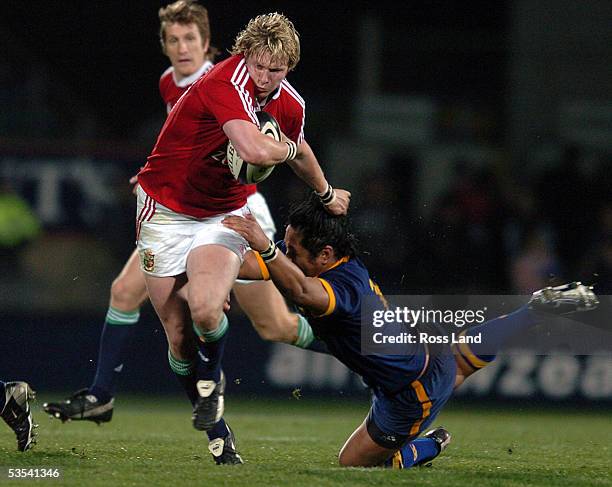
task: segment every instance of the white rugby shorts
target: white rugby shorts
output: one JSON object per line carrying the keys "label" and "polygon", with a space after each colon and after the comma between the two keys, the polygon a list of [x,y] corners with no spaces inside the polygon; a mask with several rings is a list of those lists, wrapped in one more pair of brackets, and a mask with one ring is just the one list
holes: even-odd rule
{"label": "white rugby shorts", "polygon": [[229,214],[244,216],[249,212],[248,205],[234,211],[207,218],[197,218],[175,212],[155,201],[145,193],[145,191],[138,185],[137,220],[137,249],[139,254],[141,269],[147,274],[158,277],[176,276],[185,272],[188,254],[196,247],[213,244],[220,245],[234,252],[242,261],[249,248],[245,239],[234,231],[224,226],[221,222]]}
{"label": "white rugby shorts", "polygon": [[270,210],[264,197],[261,193],[257,192],[247,197],[247,205],[251,213],[255,218],[264,232],[268,237],[269,239],[274,241],[274,237],[276,232],[276,228]]}
{"label": "white rugby shorts", "polygon": [[[276,227],[264,196],[261,193],[257,192],[247,197],[247,205],[251,213],[255,218],[266,235],[270,240],[275,241],[274,239],[276,231]],[[241,279],[237,279],[235,284],[249,284],[257,281]]]}

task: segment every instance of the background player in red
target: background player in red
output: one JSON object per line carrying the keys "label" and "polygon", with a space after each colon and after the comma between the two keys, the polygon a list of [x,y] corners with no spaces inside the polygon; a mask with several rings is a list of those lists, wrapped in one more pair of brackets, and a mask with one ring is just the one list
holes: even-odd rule
{"label": "background player in red", "polygon": [[[342,190],[334,191],[326,180],[312,151],[304,139],[304,102],[284,77],[299,61],[299,38],[292,23],[283,15],[274,13],[255,17],[237,37],[230,58],[217,65],[188,89],[170,112],[146,165],[139,175],[137,232],[138,248],[150,298],[166,331],[171,355],[182,362],[193,359],[193,332],[198,335],[197,385],[198,399],[193,418],[195,429],[211,430],[222,416],[224,384],[221,363],[228,325],[223,309],[226,298],[233,285],[248,245],[242,236],[222,225],[221,220],[229,214],[241,215],[249,213],[246,203],[249,189],[233,177],[227,165],[226,155],[230,143],[239,157],[256,165],[269,166],[287,162],[298,176],[320,195],[332,214],[345,214],[351,194]],[[260,133],[255,112],[263,108],[275,117],[284,133],[283,141],[277,141]]]}

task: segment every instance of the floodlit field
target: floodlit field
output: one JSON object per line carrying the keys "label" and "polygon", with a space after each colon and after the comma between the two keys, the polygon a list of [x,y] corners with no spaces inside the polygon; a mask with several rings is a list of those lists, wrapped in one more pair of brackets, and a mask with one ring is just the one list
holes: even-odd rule
{"label": "floodlit field", "polygon": [[39,480],[34,485],[132,485],[269,486],[400,485],[406,484],[439,486],[528,485],[612,485],[610,460],[612,429],[609,412],[590,412],[583,407],[575,411],[503,410],[449,406],[435,423],[446,426],[455,437],[451,445],[429,468],[395,471],[380,469],[345,469],[337,466],[336,455],[344,440],[366,415],[368,405],[347,401],[327,402],[291,399],[281,400],[238,400],[230,397],[226,417],[237,434],[238,447],[246,462],[244,466],[215,466],[208,452],[205,436],[191,428],[189,410],[184,401],[154,398],[150,399],[119,397],[112,422],[99,427],[90,422],[74,422],[63,424],[44,415],[39,408],[43,401],[58,397],[41,395],[33,410],[40,429],[39,443],[34,450],[23,454],[16,452],[12,433],[6,426],[0,429],[1,485],[29,485],[31,481],[6,482],[7,467],[56,467],[62,470],[61,481]]}

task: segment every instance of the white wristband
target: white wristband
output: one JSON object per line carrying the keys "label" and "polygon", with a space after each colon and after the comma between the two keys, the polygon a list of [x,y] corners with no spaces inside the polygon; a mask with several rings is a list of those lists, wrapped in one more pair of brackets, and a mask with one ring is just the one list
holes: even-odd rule
{"label": "white wristband", "polygon": [[283,162],[289,161],[294,159],[297,155],[297,146],[294,141],[289,140],[284,141],[287,145],[287,154]]}
{"label": "white wristband", "polygon": [[331,190],[333,191],[332,196],[330,200],[326,202],[322,202],[324,206],[329,206],[333,204],[336,200],[336,194],[335,190]]}

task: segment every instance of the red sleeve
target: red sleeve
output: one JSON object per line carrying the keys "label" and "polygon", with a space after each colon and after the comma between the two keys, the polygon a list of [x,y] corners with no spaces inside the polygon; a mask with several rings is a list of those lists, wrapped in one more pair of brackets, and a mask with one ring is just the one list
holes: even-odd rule
{"label": "red sleeve", "polygon": [[284,80],[281,85],[281,101],[282,99],[281,111],[286,114],[283,121],[283,131],[285,135],[299,145],[304,139],[305,111],[306,104],[304,100],[288,81]]}
{"label": "red sleeve", "polygon": [[290,117],[285,125],[283,132],[287,137],[299,145],[303,139],[303,110],[299,114],[295,113],[292,117]]}
{"label": "red sleeve", "polygon": [[239,85],[228,80],[224,79],[215,78],[209,80],[205,83],[200,84],[202,88],[199,92],[202,100],[206,106],[218,122],[221,127],[227,122],[231,120],[238,119],[252,122],[257,124],[257,120],[253,106],[252,98],[249,92]]}

